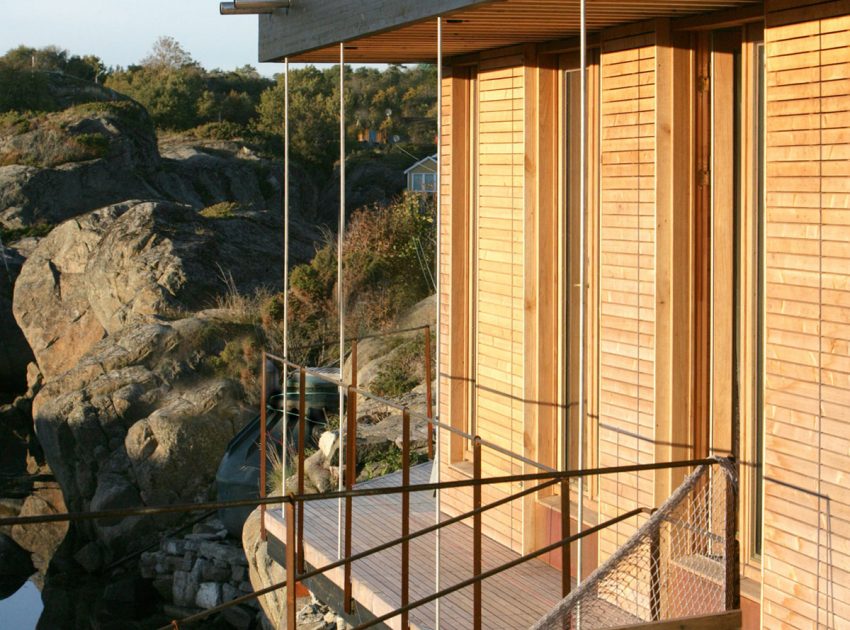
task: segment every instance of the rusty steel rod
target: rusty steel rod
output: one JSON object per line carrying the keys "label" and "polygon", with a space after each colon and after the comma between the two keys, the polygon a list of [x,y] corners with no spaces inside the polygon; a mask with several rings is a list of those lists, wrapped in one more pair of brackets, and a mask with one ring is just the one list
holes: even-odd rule
{"label": "rusty steel rod", "polygon": [[661,560],[660,537],[660,531],[656,530],[651,534],[649,551],[650,563],[650,621],[659,621],[661,617],[661,585],[660,564]]}
{"label": "rusty steel rod", "polygon": [[[477,578],[482,573],[482,517],[481,512],[476,511],[473,522],[473,576]],[[481,580],[475,580],[473,588],[473,630],[482,630],[482,585]],[[473,441],[473,477],[476,481],[481,479],[481,440],[476,436]],[[475,485],[473,489],[473,509],[478,510],[482,506],[481,485]]]}
{"label": "rusty steel rod", "polygon": [[[409,605],[409,581],[410,573],[409,568],[410,558],[409,547],[410,515],[410,493],[403,493],[402,498],[402,514],[401,533],[404,540],[401,544],[401,607]],[[402,429],[402,485],[410,485],[410,434],[409,410],[405,408],[403,412]],[[409,626],[408,611],[402,612],[401,626],[402,630],[407,630]]]}
{"label": "rusty steel rod", "polygon": [[433,419],[434,415],[432,389],[431,342],[431,329],[429,325],[424,329],[425,365],[426,397],[426,414],[428,419],[427,430],[427,442],[428,456],[429,460],[434,460],[434,449],[433,438],[434,428]]}
{"label": "rusty steel rod", "polygon": [[[575,534],[566,539],[560,540],[537,550],[528,553],[513,560],[488,570],[477,576],[473,576],[454,585],[408,604],[404,609],[408,611],[429,603],[435,600],[480,582],[499,573],[509,570],[532,559],[539,557],[557,549],[562,545],[571,543],[639,514],[645,514],[653,512],[647,508],[637,508]],[[402,613],[403,609],[399,608],[357,626],[352,630],[364,630],[384,622]]]}
{"label": "rusty steel rod", "polygon": [[[305,444],[306,422],[306,374],[303,366],[299,371],[299,430],[297,463],[298,467],[297,476],[297,490],[299,495],[303,495],[305,488]],[[302,501],[299,506],[297,517],[297,546],[298,568],[299,572],[304,573],[304,542],[303,538],[304,522],[304,505]]]}
{"label": "rusty steel rod", "polygon": [[[460,522],[473,516],[476,511],[473,510],[429,526],[407,535],[407,540],[412,540]],[[485,512],[551,486],[559,481],[552,480],[508,496],[483,506],[478,510]],[[405,538],[398,538],[357,553],[351,556],[350,561],[356,561],[391,548],[404,542]],[[305,573],[300,573],[296,576],[299,581],[303,581],[339,567],[345,563],[344,558]],[[284,581],[231,601],[237,603],[243,603],[260,596],[285,587],[287,582]],[[179,623],[184,624],[200,620],[210,615],[228,608],[231,602],[216,607],[183,619]],[[159,630],[168,630],[169,626]]]}
{"label": "rusty steel rod", "polygon": [[149,516],[170,513],[200,511],[303,501],[331,500],[347,496],[354,497],[387,495],[408,492],[426,492],[435,490],[521,482],[544,481],[554,482],[582,475],[590,476],[717,464],[717,459],[701,459],[589,469],[582,471],[566,471],[483,478],[479,480],[467,479],[442,482],[379,488],[361,488],[349,492],[291,496],[283,495],[270,497],[200,503],[177,504],[173,505],[113,509],[91,512],[81,512],[6,518],[0,519],[0,527],[40,523],[108,519],[132,516]]}
{"label": "rusty steel rod", "polygon": [[725,522],[724,526],[725,544],[724,554],[725,566],[725,574],[724,585],[726,610],[734,610],[740,608],[740,580],[739,553],[737,537],[737,512],[738,506],[736,486],[727,476],[725,492]]}
{"label": "rusty steel rod", "polygon": [[346,457],[345,480],[346,493],[344,517],[345,521],[344,530],[344,557],[349,560],[345,563],[344,572],[344,609],[349,615],[352,611],[352,585],[351,581],[352,565],[350,560],[352,544],[353,504],[351,494],[356,478],[356,387],[350,386],[348,392],[348,408],[346,416],[346,444],[347,450]]}
{"label": "rusty steel rod", "polygon": [[350,385],[357,387],[358,383],[358,341],[354,338],[351,342],[350,356],[351,358],[351,370]]}
{"label": "rusty steel rod", "polygon": [[[569,482],[568,478],[560,480],[561,522],[561,535],[562,539],[569,538],[570,534],[571,507]],[[561,563],[562,597],[566,597],[570,593],[571,587],[571,544],[566,544],[561,547]]]}
{"label": "rusty steel rod", "polygon": [[[587,469],[582,471],[574,470],[499,476],[477,479],[471,478],[434,483],[414,484],[407,486],[360,488],[340,493],[308,494],[301,497],[292,497],[292,500],[307,501],[329,500],[343,497],[374,496],[407,492],[421,492],[488,485],[568,479],[582,475],[591,476],[628,473],[672,468],[693,467],[701,465],[716,465],[718,460],[708,458],[704,459],[686,460],[670,462],[625,465],[613,467]],[[0,520],[0,526],[5,522]]]}
{"label": "rusty steel rod", "polygon": [[[266,483],[267,445],[266,441],[267,423],[267,406],[268,402],[266,362],[266,355],[264,351],[261,355],[261,365],[260,376],[261,384],[260,417],[260,437],[259,452],[260,456],[259,467],[259,487],[258,492],[261,499],[266,497]],[[265,541],[267,535],[265,525],[265,515],[266,509],[263,503],[260,507],[261,513],[261,522],[260,526],[261,540]]]}
{"label": "rusty steel rod", "polygon": [[[172,621],[172,625],[162,627],[158,630],[168,630],[173,627],[198,621],[232,606],[243,603],[287,586],[287,580],[278,583],[243,596],[221,605],[204,611],[178,621]],[[529,488],[481,507],[481,512],[490,510],[555,484],[558,480],[553,480],[537,486]],[[408,535],[408,540],[414,539],[469,518],[475,514],[474,510],[426,527]],[[398,538],[363,551],[353,555],[349,560],[353,562],[388,549],[403,542],[403,538]],[[343,559],[304,573],[296,575],[297,581],[303,581],[341,566],[347,561]],[[613,519],[608,524],[614,524],[634,514],[629,513]],[[639,508],[631,512],[652,513],[649,508]],[[585,535],[591,535],[596,529],[586,531]],[[416,608],[416,604],[411,604],[408,609]],[[288,501],[291,497],[282,497]]]}
{"label": "rusty steel rod", "polygon": [[285,556],[287,583],[286,584],[286,610],[287,630],[296,630],[296,577],[297,573],[296,556],[295,548],[296,548],[295,503],[286,503],[285,508],[286,530],[286,543]]}

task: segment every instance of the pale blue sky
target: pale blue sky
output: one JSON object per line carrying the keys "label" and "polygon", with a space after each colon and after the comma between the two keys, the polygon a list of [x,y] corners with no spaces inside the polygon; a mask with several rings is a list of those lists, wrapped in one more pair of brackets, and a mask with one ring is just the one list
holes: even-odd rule
{"label": "pale blue sky", "polygon": [[212,0],[0,0],[0,55],[21,44],[38,47],[54,44],[66,49],[72,54],[96,54],[109,66],[136,63],[146,55],[155,40],[162,35],[172,36],[207,69],[219,68],[227,70],[247,64],[252,65],[267,77],[282,70],[282,64],[258,64],[257,59],[257,16],[219,16],[219,1]]}

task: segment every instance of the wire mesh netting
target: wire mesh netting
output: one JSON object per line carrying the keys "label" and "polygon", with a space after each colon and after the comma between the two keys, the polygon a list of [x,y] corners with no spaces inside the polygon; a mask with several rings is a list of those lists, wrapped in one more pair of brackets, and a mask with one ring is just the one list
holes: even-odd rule
{"label": "wire mesh netting", "polygon": [[601,629],[661,620],[719,613],[727,609],[727,591],[734,586],[726,581],[730,556],[737,553],[733,540],[727,540],[728,520],[734,525],[735,510],[728,508],[736,499],[735,467],[727,460],[718,460],[718,465],[698,467],[628,541],[552,610],[534,625],[534,629]]}

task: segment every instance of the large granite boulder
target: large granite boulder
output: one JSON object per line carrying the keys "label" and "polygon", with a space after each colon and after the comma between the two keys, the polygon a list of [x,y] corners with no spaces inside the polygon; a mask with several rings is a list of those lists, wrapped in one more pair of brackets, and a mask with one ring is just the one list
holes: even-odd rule
{"label": "large granite boulder", "polygon": [[225,218],[204,216],[189,206],[167,202],[129,201],[100,209],[61,224],[44,237],[24,264],[16,283],[13,308],[15,317],[31,347],[41,371],[48,380],[72,368],[100,339],[136,321],[149,321],[213,306],[217,297],[233,291],[248,293],[262,286],[278,286],[281,277],[276,271],[281,263],[280,233],[273,229],[274,221],[267,213],[233,210]]}
{"label": "large granite boulder", "polygon": [[[71,369],[47,382],[33,402],[33,421],[47,461],[60,484],[69,509],[86,511],[209,500],[214,475],[227,443],[250,416],[241,385],[221,375],[214,360],[227,340],[253,334],[248,325],[231,323],[223,311],[207,311],[173,322],[134,322],[97,343]],[[133,517],[82,523],[77,528],[77,547],[92,543],[100,547],[87,555],[102,564],[143,543],[152,532],[175,523],[177,516],[150,518]]]}

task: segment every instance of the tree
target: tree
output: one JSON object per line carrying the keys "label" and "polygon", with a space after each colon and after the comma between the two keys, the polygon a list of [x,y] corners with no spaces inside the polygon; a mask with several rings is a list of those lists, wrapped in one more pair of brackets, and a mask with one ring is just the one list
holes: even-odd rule
{"label": "tree", "polygon": [[155,42],[150,53],[141,62],[141,66],[159,70],[163,69],[170,70],[177,70],[189,66],[197,66],[197,64],[189,52],[182,47],[177,40],[169,36],[160,36]]}
{"label": "tree", "polygon": [[[339,151],[338,127],[338,87],[334,78],[338,68],[323,72],[311,65],[290,72],[290,146],[294,157],[316,168],[327,171],[331,168]],[[282,135],[283,127],[284,77],[279,75],[277,84],[263,93],[260,100],[258,127],[261,131]]]}

